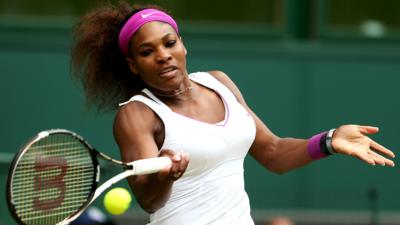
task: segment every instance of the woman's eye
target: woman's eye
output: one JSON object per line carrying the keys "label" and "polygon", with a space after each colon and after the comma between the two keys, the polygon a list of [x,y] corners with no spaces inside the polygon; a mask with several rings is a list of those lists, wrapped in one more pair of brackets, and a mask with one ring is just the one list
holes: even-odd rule
{"label": "woman's eye", "polygon": [[143,50],[145,51],[141,51],[140,54],[140,55],[145,57],[146,56],[150,55],[152,51],[150,50]]}
{"label": "woman's eye", "polygon": [[170,40],[172,41],[168,41],[166,44],[166,47],[173,47],[176,43],[176,41],[174,40]]}

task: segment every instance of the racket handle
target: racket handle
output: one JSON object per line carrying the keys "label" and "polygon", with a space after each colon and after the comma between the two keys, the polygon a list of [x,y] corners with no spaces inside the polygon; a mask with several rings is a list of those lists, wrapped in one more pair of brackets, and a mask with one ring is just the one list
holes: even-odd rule
{"label": "racket handle", "polygon": [[154,158],[144,159],[134,161],[127,164],[133,166],[134,174],[135,175],[142,175],[147,174],[156,173],[172,164],[172,161],[167,157],[158,157]]}

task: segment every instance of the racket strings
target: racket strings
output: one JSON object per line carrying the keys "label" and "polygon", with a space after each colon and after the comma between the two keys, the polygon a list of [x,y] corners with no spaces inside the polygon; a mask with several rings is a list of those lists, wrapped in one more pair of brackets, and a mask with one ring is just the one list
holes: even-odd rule
{"label": "racket strings", "polygon": [[[88,181],[89,178],[92,178],[88,176],[89,177],[87,177],[83,179],[79,178],[73,179],[68,180],[67,182],[74,182],[75,184],[75,186],[81,186],[83,185],[88,186],[92,185],[93,182],[92,181]],[[28,191],[32,190],[32,188],[30,188],[24,187],[26,188],[21,188],[17,189],[12,193],[15,194],[14,201],[18,201],[20,200],[22,201],[24,199],[23,196],[19,196],[22,194],[27,192]],[[54,192],[51,192],[49,187],[47,190],[43,190],[44,193],[41,195],[43,198],[47,195],[46,194],[50,196],[54,195]],[[70,187],[69,190],[69,191],[76,190],[80,190],[81,188],[74,187]],[[59,189],[56,190],[59,191]]]}
{"label": "racket strings", "polygon": [[[41,177],[41,179],[51,178],[54,177],[55,172],[53,172],[59,168],[48,169],[40,171],[38,171],[34,169],[28,169],[33,167],[33,163],[30,167],[26,166],[29,171],[23,174],[19,173],[20,174],[15,174],[15,178],[19,180],[15,182],[26,182],[26,180],[31,180],[34,178],[29,176],[32,176],[37,175]],[[69,166],[68,171],[72,173],[72,172],[77,173],[79,172],[84,173],[89,172],[93,170],[93,167],[89,165],[82,160],[82,164],[77,163],[77,164],[73,166]]]}
{"label": "racket strings", "polygon": [[[49,156],[62,155],[62,157],[72,157],[77,159],[78,160],[80,159],[78,158],[77,157],[77,151],[81,150],[82,148],[82,146],[75,146],[73,147],[69,147],[60,149],[56,149],[46,150],[45,154]],[[36,164],[32,161],[37,161],[38,159],[38,157],[43,157],[43,153],[41,153],[41,155],[34,154],[26,155],[23,159],[27,165],[34,164]],[[36,151],[40,151],[44,149],[43,148],[39,149],[40,148],[36,148]],[[53,161],[54,165],[58,164],[57,163],[57,161]],[[30,151],[34,151],[35,149],[30,148]],[[50,166],[52,165],[47,165]]]}
{"label": "racket strings", "polygon": [[68,134],[53,134],[33,144],[29,148],[19,161],[14,173],[12,184],[13,203],[21,220],[30,225],[38,225],[55,224],[61,221],[72,213],[76,212],[84,204],[91,193],[95,171],[90,153],[86,146],[81,143],[81,141]]}

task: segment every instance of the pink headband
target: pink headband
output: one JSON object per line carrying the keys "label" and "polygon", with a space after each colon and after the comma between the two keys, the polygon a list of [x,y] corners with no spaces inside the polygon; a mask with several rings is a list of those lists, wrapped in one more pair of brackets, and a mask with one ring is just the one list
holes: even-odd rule
{"label": "pink headband", "polygon": [[124,55],[128,55],[129,42],[131,38],[138,29],[146,23],[154,21],[159,21],[167,23],[171,25],[175,30],[178,34],[178,27],[176,23],[173,18],[164,12],[154,9],[146,9],[138,12],[131,16],[127,22],[124,25],[119,34],[119,46]]}

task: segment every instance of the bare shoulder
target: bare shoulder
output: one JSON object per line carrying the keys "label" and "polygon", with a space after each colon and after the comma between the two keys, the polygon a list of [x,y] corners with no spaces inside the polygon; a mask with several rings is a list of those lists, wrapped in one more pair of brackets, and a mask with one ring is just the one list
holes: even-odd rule
{"label": "bare shoulder", "polygon": [[140,102],[131,102],[119,108],[117,112],[115,117],[113,129],[114,135],[118,142],[119,137],[124,137],[124,140],[128,136],[132,136],[132,134],[141,133],[152,130],[153,125],[156,121],[155,113],[144,104]]}
{"label": "bare shoulder", "polygon": [[140,102],[133,101],[119,108],[116,114],[115,118],[114,125],[118,125],[118,124],[127,122],[128,121],[133,119],[134,120],[140,119],[142,117],[146,117],[150,116],[152,111],[144,104]]}
{"label": "bare shoulder", "polygon": [[210,74],[219,81],[227,87],[235,96],[240,103],[245,105],[246,104],[242,94],[239,89],[229,76],[225,73],[224,72],[215,70],[216,71],[209,71],[208,73]]}
{"label": "bare shoulder", "polygon": [[233,82],[226,73],[222,71],[215,70],[213,71],[208,71],[209,75],[210,74],[219,81],[225,85],[227,85],[229,83],[233,83]]}
{"label": "bare shoulder", "polygon": [[114,137],[120,149],[122,160],[126,162],[144,158],[155,157],[158,155],[158,147],[156,141],[156,133],[161,130],[162,123],[153,111],[143,103],[134,101],[122,106],[118,111],[115,117],[113,129]]}

